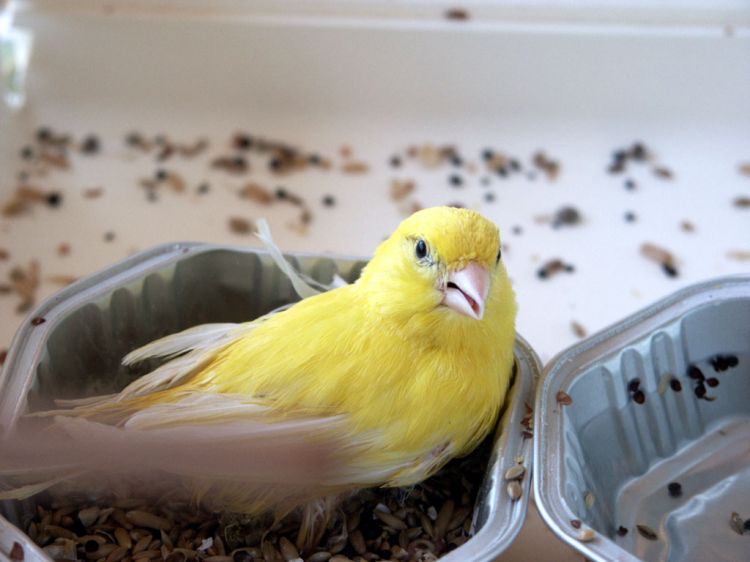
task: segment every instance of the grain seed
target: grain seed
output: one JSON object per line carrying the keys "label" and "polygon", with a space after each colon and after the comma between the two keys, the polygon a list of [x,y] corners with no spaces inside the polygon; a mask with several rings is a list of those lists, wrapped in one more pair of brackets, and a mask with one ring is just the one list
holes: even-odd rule
{"label": "grain seed", "polygon": [[744,530],[745,531],[743,518],[736,512],[732,512],[730,519],[730,525],[732,529],[740,535],[744,534]]}
{"label": "grain seed", "polygon": [[511,467],[506,471],[504,476],[505,480],[520,480],[524,477],[526,470],[524,466],[518,464]]}
{"label": "grain seed", "polygon": [[170,530],[172,526],[169,520],[149,512],[137,510],[133,510],[126,512],[125,517],[133,524],[137,526],[160,530]]}
{"label": "grain seed", "polygon": [[589,491],[588,490],[585,494],[584,499],[585,506],[590,510],[593,506],[595,502],[595,497],[593,493]]}
{"label": "grain seed", "polygon": [[521,498],[522,494],[522,489],[521,484],[515,480],[508,483],[506,487],[507,493],[511,500],[515,501]]}
{"label": "grain seed", "polygon": [[582,542],[589,542],[593,541],[596,537],[595,533],[592,529],[586,528],[588,529],[582,529],[576,536],[577,539]]}
{"label": "grain seed", "polygon": [[658,536],[656,532],[650,527],[645,525],[637,524],[636,527],[639,534],[643,537],[649,540],[658,540]]}
{"label": "grain seed", "polygon": [[572,526],[576,529],[580,529],[582,525],[582,522],[578,519],[574,519],[570,521],[571,525]]}
{"label": "grain seed", "polygon": [[573,398],[564,391],[561,390],[556,393],[556,399],[557,403],[565,406],[573,404]]}
{"label": "grain seed", "polygon": [[624,537],[625,536],[628,534],[628,529],[625,527],[621,525],[622,526],[619,526],[616,532],[618,536]]}

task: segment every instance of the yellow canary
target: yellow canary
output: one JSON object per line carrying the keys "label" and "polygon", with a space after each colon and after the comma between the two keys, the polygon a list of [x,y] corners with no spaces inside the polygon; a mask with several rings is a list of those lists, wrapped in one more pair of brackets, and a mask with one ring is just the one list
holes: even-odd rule
{"label": "yellow canary", "polygon": [[[210,428],[218,434],[225,428],[243,426],[250,432],[292,447],[297,443],[329,442],[340,448],[336,463],[322,472],[314,490],[287,496],[301,498],[378,485],[406,486],[427,478],[453,457],[468,454],[494,427],[508,387],[512,369],[516,306],[514,294],[501,257],[501,243],[497,226],[472,210],[443,207],[422,210],[405,219],[393,234],[379,246],[357,282],[305,299],[286,310],[247,324],[215,324],[196,327],[152,343],[126,357],[127,364],[153,356],[175,357],[117,394],[54,413],[116,427],[123,432],[168,431],[179,427]],[[249,511],[270,507],[275,500],[266,474],[263,487],[249,492],[219,494],[231,509]],[[206,487],[201,494],[216,497],[216,488]]]}

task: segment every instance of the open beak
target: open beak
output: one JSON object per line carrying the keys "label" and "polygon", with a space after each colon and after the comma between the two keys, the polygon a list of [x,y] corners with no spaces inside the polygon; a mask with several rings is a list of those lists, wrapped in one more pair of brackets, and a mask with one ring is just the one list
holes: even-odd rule
{"label": "open beak", "polygon": [[485,303],[488,294],[490,281],[490,275],[488,270],[475,262],[471,262],[463,269],[449,274],[446,284],[443,290],[444,294],[441,304],[469,317],[479,320],[483,318]]}

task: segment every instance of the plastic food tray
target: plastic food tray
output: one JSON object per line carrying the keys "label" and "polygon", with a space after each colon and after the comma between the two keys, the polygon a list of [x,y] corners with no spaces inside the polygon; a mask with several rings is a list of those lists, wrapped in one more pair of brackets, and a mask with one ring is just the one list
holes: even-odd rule
{"label": "plastic food tray", "polygon": [[[742,536],[729,525],[732,512],[750,519],[750,276],[736,276],[704,283],[681,291],[558,355],[546,368],[536,399],[535,496],[540,512],[555,532],[591,560],[701,561],[744,560],[750,552],[750,535]],[[739,365],[717,373],[711,363],[717,356],[736,356]],[[701,399],[696,367],[711,381]],[[590,543],[579,540],[579,533],[594,529],[595,537]],[[636,525],[648,527],[640,533]],[[649,529],[657,536],[648,539]]]}
{"label": "plastic food tray", "polygon": [[[234,247],[196,244],[173,244],[149,250],[68,287],[32,313],[16,336],[0,379],[0,424],[7,429],[25,412],[51,407],[53,398],[70,398],[112,391],[124,387],[135,375],[120,365],[120,360],[128,351],[161,336],[201,323],[247,321],[279,306],[298,299],[290,283],[264,252]],[[476,534],[462,546],[445,556],[441,560],[492,560],[511,544],[524,522],[530,487],[532,441],[523,437],[522,420],[527,416],[540,366],[537,357],[520,336],[515,347],[516,373],[473,515]],[[328,284],[336,273],[349,283],[357,278],[366,261],[297,255],[288,258],[300,271]],[[521,500],[510,501],[502,474],[521,457],[527,470]],[[22,529],[33,504],[29,501],[3,503],[0,514]],[[0,518],[0,551],[7,551],[13,544],[4,539],[19,531]],[[26,561],[42,555],[36,548]],[[35,325],[30,319],[40,317],[46,321]]]}

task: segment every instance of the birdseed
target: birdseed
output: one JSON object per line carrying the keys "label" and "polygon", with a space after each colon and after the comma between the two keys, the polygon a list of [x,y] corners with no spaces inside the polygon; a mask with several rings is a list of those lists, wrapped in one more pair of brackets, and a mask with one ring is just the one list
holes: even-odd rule
{"label": "birdseed", "polygon": [[508,483],[506,487],[507,492],[512,501],[516,501],[521,498],[522,494],[522,489],[521,484],[515,480]]}
{"label": "birdseed", "polygon": [[668,492],[671,497],[680,497],[682,494],[682,485],[677,482],[670,482],[667,487],[668,488]]}
{"label": "birdseed", "polygon": [[653,529],[648,526],[640,524],[637,524],[636,527],[639,534],[643,537],[649,540],[655,541],[659,538],[657,534]]}
{"label": "birdseed", "polygon": [[623,537],[627,535],[629,531],[626,527],[622,526],[619,526],[616,532],[618,536]]}
{"label": "birdseed", "polygon": [[732,512],[730,519],[730,526],[734,531],[740,535],[743,535],[745,530],[743,518],[736,512]]}
{"label": "birdseed", "polygon": [[556,393],[556,400],[558,404],[565,405],[572,405],[573,401],[572,397],[565,392],[561,390]]}
{"label": "birdseed", "polygon": [[596,537],[595,531],[591,529],[587,528],[587,529],[580,530],[576,537],[579,541],[584,542],[589,542],[593,541]]}
{"label": "birdseed", "polygon": [[585,338],[587,335],[587,331],[585,327],[580,323],[574,320],[570,325],[572,332],[579,338]]}
{"label": "birdseed", "polygon": [[469,13],[467,10],[460,8],[452,8],[445,11],[444,15],[446,19],[454,21],[466,21],[470,18]]}
{"label": "birdseed", "polygon": [[22,545],[16,541],[14,541],[9,555],[10,560],[17,562],[23,562],[25,557],[24,549]]}
{"label": "birdseed", "polygon": [[570,521],[571,525],[572,526],[576,529],[580,529],[582,525],[582,522],[578,519],[574,519]]}

